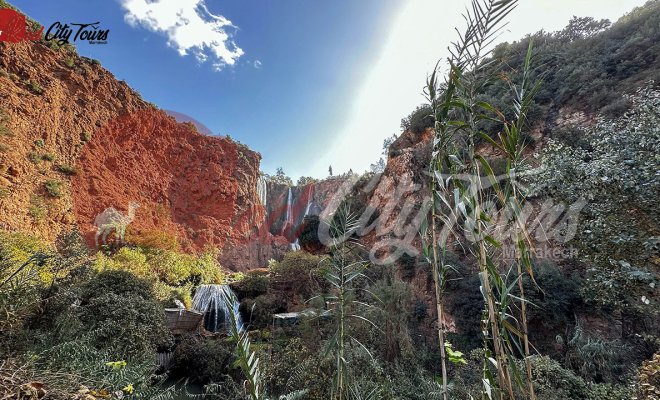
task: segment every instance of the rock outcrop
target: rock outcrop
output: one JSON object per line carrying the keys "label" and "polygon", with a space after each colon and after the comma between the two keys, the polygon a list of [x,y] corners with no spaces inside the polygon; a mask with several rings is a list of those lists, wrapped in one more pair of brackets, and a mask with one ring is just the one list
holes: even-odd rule
{"label": "rock outcrop", "polygon": [[259,202],[255,189],[259,173],[260,155],[226,138],[208,136],[198,133],[192,124],[178,123],[160,110],[143,110],[122,116],[105,124],[84,148],[78,162],[78,167],[83,173],[76,175],[73,180],[74,210],[80,229],[89,235],[94,232],[93,219],[108,206],[125,210],[130,202],[137,202],[140,206],[130,228],[137,234],[149,231],[165,232],[176,237],[186,251],[202,251],[208,246],[220,248],[235,245],[249,236],[263,218],[263,207]]}
{"label": "rock outcrop", "polygon": [[178,122],[145,101],[124,82],[117,80],[96,61],[79,56],[71,46],[53,49],[42,41],[16,43],[0,43],[0,229],[31,232],[49,240],[77,225],[93,246],[94,242],[94,217],[108,207],[113,207],[125,214],[129,203],[133,201],[141,204],[129,229],[135,234],[155,230],[176,237],[186,251],[198,251],[210,246],[228,251],[251,238],[264,218],[264,210],[256,194],[260,155],[229,139],[199,134],[192,124]]}

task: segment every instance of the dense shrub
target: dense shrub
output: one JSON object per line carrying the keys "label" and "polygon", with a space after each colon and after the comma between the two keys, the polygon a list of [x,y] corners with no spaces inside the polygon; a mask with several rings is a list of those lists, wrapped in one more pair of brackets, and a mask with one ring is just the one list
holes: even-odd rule
{"label": "dense shrub", "polygon": [[235,344],[226,339],[208,340],[195,336],[190,335],[183,338],[174,351],[170,371],[173,377],[189,379],[193,382],[205,384],[210,383],[223,383],[232,379],[231,377],[237,375],[239,370],[234,366],[235,359],[234,350]]}
{"label": "dense shrub", "polygon": [[[657,308],[639,300],[651,296],[657,280],[649,268],[657,254],[653,243],[658,232],[646,222],[657,217],[657,160],[652,156],[660,144],[660,115],[657,110],[660,103],[660,92],[651,87],[640,90],[632,99],[633,108],[625,117],[612,121],[600,119],[594,128],[581,129],[582,138],[589,146],[571,147],[553,141],[547,146],[542,159],[543,167],[534,179],[534,195],[549,196],[570,206],[580,200],[587,201],[579,216],[580,222],[570,244],[579,248],[583,255],[588,256],[595,266],[588,271],[583,287],[583,296],[589,303],[618,310],[638,320],[638,330],[653,329],[653,320],[657,320]],[[649,325],[644,327],[645,318]]]}
{"label": "dense shrub", "polygon": [[94,263],[94,268],[98,271],[127,271],[154,284],[157,298],[170,306],[175,298],[189,305],[190,303],[190,291],[192,285],[203,284],[221,284],[225,282],[225,275],[217,262],[213,253],[207,253],[197,256],[164,250],[122,247],[115,253],[108,256],[100,252]]}
{"label": "dense shrub", "polygon": [[62,182],[61,182],[57,180],[47,180],[44,185],[47,193],[52,197],[57,198],[61,197],[62,195]]}
{"label": "dense shrub", "polygon": [[285,312],[287,311],[287,300],[279,293],[270,293],[258,296],[254,299],[244,299],[239,306],[239,310],[245,322],[255,329],[270,327],[273,322],[273,314]]}
{"label": "dense shrub", "polygon": [[564,335],[568,327],[575,323],[575,313],[579,311],[582,304],[582,299],[580,293],[580,288],[582,280],[576,273],[569,276],[564,275],[558,266],[548,261],[535,261],[533,267],[535,282],[527,275],[523,276],[523,281],[526,298],[531,303],[527,310],[529,330],[532,342],[537,343],[544,351],[550,351],[556,335]]}
{"label": "dense shrub", "polygon": [[74,166],[65,164],[61,164],[57,166],[58,171],[66,175],[75,175],[77,174],[77,170]]}
{"label": "dense shrub", "polygon": [[116,350],[118,359],[124,359],[155,351],[158,347],[165,348],[170,345],[170,334],[165,325],[163,308],[153,296],[152,287],[148,282],[138,279],[129,272],[119,271],[107,271],[101,273],[81,287],[79,301],[80,305],[73,310],[73,316],[79,321],[80,327],[70,333],[69,340],[86,334],[90,335],[95,346],[101,348],[111,347]]}
{"label": "dense shrub", "polygon": [[240,299],[247,297],[254,298],[267,292],[270,282],[269,272],[265,270],[252,270],[247,272],[237,281],[231,284],[232,288]]}
{"label": "dense shrub", "polygon": [[321,280],[322,258],[303,251],[286,253],[282,261],[274,263],[271,267],[271,280],[275,288],[281,290],[289,290],[294,289],[305,301],[317,293],[321,286]]}
{"label": "dense shrub", "polygon": [[405,130],[409,130],[413,132],[418,134],[424,132],[428,128],[433,128],[435,121],[432,115],[432,108],[428,105],[424,104],[419,106],[409,115],[401,120],[401,129],[405,131]]}
{"label": "dense shrub", "polygon": [[181,246],[176,236],[158,229],[143,231],[138,234],[137,235],[129,225],[125,238],[126,242],[130,243],[142,248],[151,249],[156,249],[174,251],[179,251]]}

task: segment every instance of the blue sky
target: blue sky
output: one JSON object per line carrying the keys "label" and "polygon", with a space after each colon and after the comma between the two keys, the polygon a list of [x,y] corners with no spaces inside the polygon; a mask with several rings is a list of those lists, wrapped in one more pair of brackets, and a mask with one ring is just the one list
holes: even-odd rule
{"label": "blue sky", "polygon": [[[467,1],[421,0],[158,0],[170,3],[146,19],[144,12],[149,6],[145,0],[64,0],[56,1],[12,0],[13,4],[48,28],[55,21],[84,23],[100,21],[102,28],[111,30],[106,45],[77,44],[79,54],[100,60],[103,66],[161,108],[189,115],[204,124],[215,134],[228,134],[262,154],[262,170],[272,174],[279,165],[294,179],[302,175],[324,177],[331,163],[335,172],[364,171],[379,158],[383,139],[399,132],[399,121],[423,100],[421,89],[427,74],[453,38],[453,26],[461,23],[460,15]],[[513,40],[542,28],[552,31],[562,28],[573,14],[615,19],[635,6],[643,4],[644,0],[537,0],[521,2],[502,40]],[[172,18],[194,17],[188,31],[168,35],[166,29]],[[168,12],[173,6],[187,8],[186,14]],[[212,47],[198,48],[193,46],[204,41]],[[216,31],[208,31],[210,22],[215,22]],[[528,17],[539,13],[545,16],[541,19]]]}

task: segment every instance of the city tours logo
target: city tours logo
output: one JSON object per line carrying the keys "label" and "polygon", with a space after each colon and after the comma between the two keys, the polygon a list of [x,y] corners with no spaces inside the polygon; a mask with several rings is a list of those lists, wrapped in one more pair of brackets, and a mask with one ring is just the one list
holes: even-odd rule
{"label": "city tours logo", "polygon": [[[67,23],[56,21],[46,30],[43,39],[48,42],[53,41],[61,46],[79,41],[86,41],[90,44],[106,44],[110,30],[108,29],[102,29],[100,22],[82,23],[75,23],[71,22]],[[45,29],[45,27],[27,19],[24,15],[17,11],[9,8],[0,9],[0,41],[14,43],[25,41],[35,41],[41,39]]]}

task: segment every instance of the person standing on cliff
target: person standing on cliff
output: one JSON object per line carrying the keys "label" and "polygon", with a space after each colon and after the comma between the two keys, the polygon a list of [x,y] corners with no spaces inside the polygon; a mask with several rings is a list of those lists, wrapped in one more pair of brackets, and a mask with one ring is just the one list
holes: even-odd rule
{"label": "person standing on cliff", "polygon": [[333,172],[331,164],[329,167],[329,176],[333,176]]}

